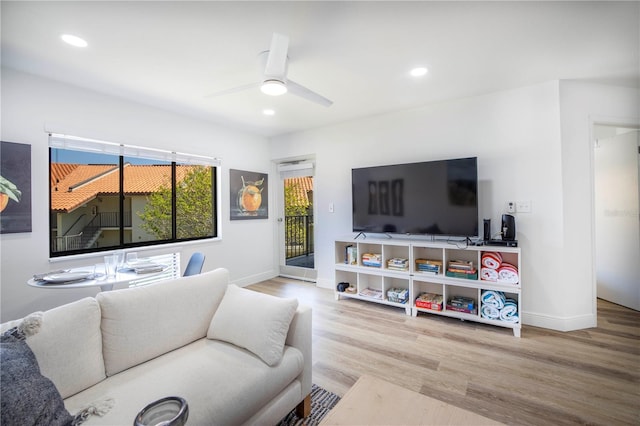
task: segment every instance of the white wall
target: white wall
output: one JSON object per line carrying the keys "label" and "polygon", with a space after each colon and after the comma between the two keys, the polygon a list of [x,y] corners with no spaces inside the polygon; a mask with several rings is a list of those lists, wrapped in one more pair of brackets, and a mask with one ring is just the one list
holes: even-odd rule
{"label": "white wall", "polygon": [[564,212],[563,222],[564,260],[570,266],[556,282],[563,285],[563,298],[573,302],[565,307],[564,313],[568,327],[583,323],[596,312],[596,286],[595,271],[594,214],[593,131],[595,123],[629,125],[640,123],[640,91],[632,89],[591,84],[575,81],[562,81],[560,87],[562,150],[562,184]]}
{"label": "white wall", "polygon": [[[277,274],[271,254],[275,245],[272,229],[275,223],[273,209],[268,220],[242,221],[229,221],[229,168],[265,172],[269,172],[271,167],[268,144],[264,138],[241,133],[158,109],[3,68],[1,84],[2,117],[1,136],[3,141],[31,144],[32,154],[32,233],[0,235],[0,273],[1,321],[17,318],[33,311],[47,309],[86,296],[95,295],[96,290],[50,290],[27,287],[26,281],[33,273],[89,263],[96,263],[96,259],[69,260],[50,264],[48,254],[48,181],[48,142],[45,130],[90,138],[213,156],[222,158],[222,240],[187,244],[176,247],[181,253],[184,268],[191,253],[197,250],[206,254],[205,271],[222,266],[230,270],[231,280],[242,285],[272,277]],[[149,253],[169,251],[167,247]]]}
{"label": "white wall", "polygon": [[598,297],[640,311],[640,235],[639,189],[640,183],[638,146],[640,146],[640,134],[637,130],[631,131],[606,138],[598,138],[594,153],[594,182],[596,266],[597,293]]}
{"label": "white wall", "polygon": [[[517,237],[523,252],[522,280],[523,284],[523,312],[527,323],[535,322],[526,313],[533,312],[556,317],[565,302],[555,298],[557,283],[550,283],[549,277],[562,275],[564,268],[562,260],[562,181],[558,82],[550,82],[536,86],[444,103],[394,114],[378,116],[336,126],[274,138],[271,143],[273,159],[315,153],[317,166],[314,197],[316,201],[316,256],[319,285],[332,288],[334,284],[333,239],[351,233],[351,168],[356,167],[472,156],[478,156],[481,218],[491,218],[495,233],[507,201],[528,200],[532,205],[532,213],[516,214]],[[327,211],[331,201],[335,207],[335,214]]]}
{"label": "white wall", "polygon": [[[350,170],[355,167],[471,156],[479,156],[480,218],[491,218],[494,231],[507,201],[531,201],[532,213],[516,213],[517,238],[522,249],[523,323],[560,330],[571,330],[595,326],[597,313],[593,261],[592,178],[590,132],[594,120],[633,123],[638,120],[638,91],[632,89],[555,81],[533,86],[444,103],[414,110],[368,118],[336,126],[274,138],[271,142],[271,154],[274,159],[315,153],[317,162],[316,185],[316,252],[319,285],[334,288],[334,238],[350,234],[351,228]],[[327,212],[330,201],[335,204],[335,213]]]}

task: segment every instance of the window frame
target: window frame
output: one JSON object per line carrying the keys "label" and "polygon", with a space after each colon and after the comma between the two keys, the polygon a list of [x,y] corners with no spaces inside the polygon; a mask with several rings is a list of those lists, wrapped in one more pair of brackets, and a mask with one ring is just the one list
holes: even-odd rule
{"label": "window frame", "polygon": [[[219,158],[210,157],[115,143],[64,135],[49,133],[49,199],[48,208],[49,222],[48,231],[49,235],[48,242],[50,259],[58,259],[71,256],[82,256],[111,251],[147,247],[157,247],[203,241],[221,240],[222,207],[221,198],[221,162]],[[52,184],[51,180],[52,164],[52,154],[54,149],[60,149],[118,156],[119,190],[118,199],[119,209],[118,244],[102,247],[76,249],[61,251],[54,251],[52,231],[55,219],[52,209]],[[172,219],[172,237],[168,239],[133,242],[125,243],[124,204],[125,200],[124,187],[124,159],[133,157],[168,162],[171,167]],[[177,194],[176,167],[183,166],[193,165],[209,167],[211,171],[212,187],[212,219],[213,235],[201,237],[177,238],[177,224],[179,213],[176,207]]]}

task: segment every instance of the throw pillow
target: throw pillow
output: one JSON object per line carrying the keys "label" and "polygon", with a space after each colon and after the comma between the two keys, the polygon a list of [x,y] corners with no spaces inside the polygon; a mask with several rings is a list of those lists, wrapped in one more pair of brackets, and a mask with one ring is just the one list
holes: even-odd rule
{"label": "throw pillow", "polygon": [[22,328],[15,327],[0,335],[0,383],[1,419],[0,424],[7,425],[71,425],[75,418],[64,408],[64,403],[57,389],[51,380],[41,375],[39,367],[35,356],[25,341],[25,334]]}
{"label": "throw pillow", "polygon": [[274,366],[282,359],[285,342],[291,322],[298,306],[298,299],[285,299],[249,290],[230,284],[227,288],[224,296],[212,319],[207,335],[208,338],[224,341],[246,349],[253,353],[270,366]]}

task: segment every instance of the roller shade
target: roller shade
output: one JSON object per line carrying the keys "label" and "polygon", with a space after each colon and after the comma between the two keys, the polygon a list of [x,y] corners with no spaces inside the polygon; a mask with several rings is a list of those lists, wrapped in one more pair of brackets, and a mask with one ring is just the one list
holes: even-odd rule
{"label": "roller shade", "polygon": [[179,164],[189,164],[211,166],[221,166],[221,160],[217,158],[158,149],[116,143],[60,134],[49,133],[49,147],[79,151],[142,158],[170,162],[175,162]]}

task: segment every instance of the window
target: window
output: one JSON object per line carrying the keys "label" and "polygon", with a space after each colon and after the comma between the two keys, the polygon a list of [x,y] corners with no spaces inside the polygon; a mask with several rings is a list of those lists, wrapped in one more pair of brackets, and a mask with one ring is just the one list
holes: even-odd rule
{"label": "window", "polygon": [[218,205],[219,161],[214,159],[58,135],[50,135],[50,255],[54,257],[82,253],[217,237],[219,222]]}

